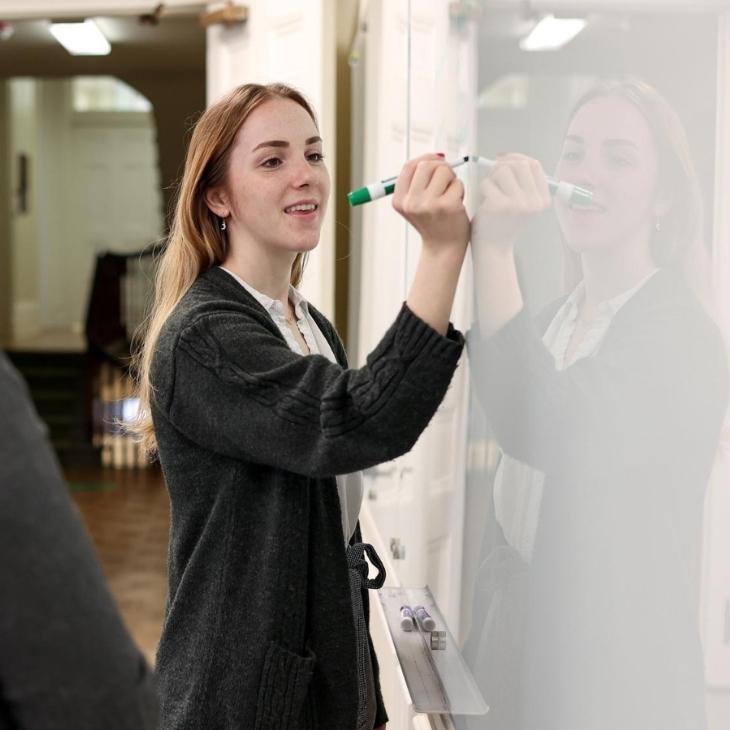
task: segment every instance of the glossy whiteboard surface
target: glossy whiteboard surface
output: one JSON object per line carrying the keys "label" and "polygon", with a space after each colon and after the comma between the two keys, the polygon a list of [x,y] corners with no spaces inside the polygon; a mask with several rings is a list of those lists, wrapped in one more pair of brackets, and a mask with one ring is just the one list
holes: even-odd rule
{"label": "glossy whiteboard surface", "polygon": [[[458,727],[491,729],[719,728],[729,722],[730,659],[728,655],[728,502],[726,322],[722,290],[712,286],[727,280],[727,169],[725,68],[727,24],[722,9],[675,3],[634,9],[631,4],[592,3],[590,14],[555,6],[555,15],[587,21],[583,30],[559,50],[525,51],[519,44],[550,9],[547,2],[534,11],[520,3],[441,3],[411,1],[371,7],[365,74],[394,88],[370,87],[363,104],[379,102],[373,128],[363,130],[364,168],[375,179],[396,173],[405,158],[436,150],[456,155],[523,155],[523,168],[510,156],[486,183],[483,170],[460,168],[472,220],[472,252],[457,295],[454,320],[467,336],[467,353],[445,404],[412,453],[369,475],[369,509],[389,550],[397,584],[429,586],[491,711],[482,717],[455,718]],[[530,208],[528,177],[537,163],[543,173],[591,190],[595,204],[585,209],[557,200],[513,226],[503,210],[516,184]],[[383,201],[378,212],[363,213],[363,252],[378,215],[400,235],[399,245],[375,252],[402,301],[420,250],[416,233],[403,231]],[[364,280],[361,304],[377,323],[372,303]],[[390,47],[393,63],[382,65]]]}

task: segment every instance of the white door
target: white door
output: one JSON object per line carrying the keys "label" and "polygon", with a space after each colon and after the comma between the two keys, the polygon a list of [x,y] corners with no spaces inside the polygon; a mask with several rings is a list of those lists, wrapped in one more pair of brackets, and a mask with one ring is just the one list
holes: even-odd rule
{"label": "white door", "polygon": [[65,191],[67,206],[65,245],[52,247],[47,253],[49,271],[65,270],[63,281],[53,276],[46,277],[46,324],[57,327],[75,327],[80,330],[85,319],[96,255],[106,251],[123,253],[138,251],[160,237],[163,232],[163,217],[155,129],[151,114],[111,113],[81,113],[74,115],[71,128],[67,173],[64,177],[69,186]]}
{"label": "white door", "polygon": [[[274,2],[251,0],[246,3],[249,14],[246,24],[228,27],[222,25],[210,26],[207,36],[207,103],[212,103],[239,84],[281,82],[294,86],[305,94],[314,107],[324,143],[324,151],[334,188],[335,150],[335,0],[278,0]],[[319,245],[310,255],[301,289],[306,297],[330,318],[334,316],[334,206],[330,200]],[[210,4],[211,10],[222,4]]]}

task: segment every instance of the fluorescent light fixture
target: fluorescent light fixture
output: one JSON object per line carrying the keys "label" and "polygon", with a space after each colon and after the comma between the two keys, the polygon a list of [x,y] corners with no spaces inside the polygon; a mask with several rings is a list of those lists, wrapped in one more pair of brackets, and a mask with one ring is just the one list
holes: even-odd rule
{"label": "fluorescent light fixture", "polygon": [[71,55],[108,55],[111,50],[111,46],[94,21],[88,19],[81,22],[50,23],[50,31],[54,36],[66,49]]}
{"label": "fluorescent light fixture", "polygon": [[556,18],[552,15],[546,15],[538,22],[532,30],[520,43],[520,49],[528,51],[556,50],[564,46],[586,27],[587,21],[581,18]]}

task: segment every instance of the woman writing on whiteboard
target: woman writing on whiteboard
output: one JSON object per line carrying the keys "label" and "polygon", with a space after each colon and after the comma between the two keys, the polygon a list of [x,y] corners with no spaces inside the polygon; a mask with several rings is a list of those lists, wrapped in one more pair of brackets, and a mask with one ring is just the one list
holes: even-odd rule
{"label": "woman writing on whiteboard", "polygon": [[[214,727],[218,728],[368,730],[385,725],[387,717],[380,692],[377,663],[368,630],[368,588],[381,586],[384,574],[372,546],[362,544],[357,519],[361,493],[347,488],[342,476],[406,453],[427,425],[445,393],[462,350],[463,338],[449,323],[449,315],[470,232],[461,183],[439,155],[425,155],[403,166],[392,204],[422,235],[420,263],[406,302],[363,368],[348,369],[344,349],[331,323],[298,292],[306,254],[317,246],[331,187],[314,112],[302,95],[285,85],[246,85],[237,89],[203,113],[192,135],[171,234],[158,273],[156,298],[139,366],[143,420],[138,426],[148,447],[157,451],[169,489],[172,513],[169,555],[169,603],[158,656],[163,728]],[[368,580],[365,552],[379,568],[379,576]]]}

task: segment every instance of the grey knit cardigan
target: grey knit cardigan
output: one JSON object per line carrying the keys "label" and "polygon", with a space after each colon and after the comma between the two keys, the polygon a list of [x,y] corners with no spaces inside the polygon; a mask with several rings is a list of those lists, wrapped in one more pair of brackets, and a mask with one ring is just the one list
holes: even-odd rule
{"label": "grey knit cardigan", "polygon": [[[170,316],[161,333],[152,365],[153,415],[162,466],[170,494],[172,515],[169,552],[169,599],[157,658],[164,730],[188,728],[252,730],[355,730],[358,705],[355,627],[335,475],[367,468],[408,452],[427,425],[444,396],[463,349],[463,336],[451,326],[443,337],[404,306],[362,369],[348,369],[343,347],[330,322],[312,306],[312,315],[337,355],[339,366],[318,355],[303,357],[293,352],[264,308],[225,272],[214,266],[200,276]],[[388,720],[380,691],[377,661],[369,636],[378,705],[375,726]],[[362,598],[367,621],[368,606],[366,589]],[[353,541],[361,539],[358,525]]]}

